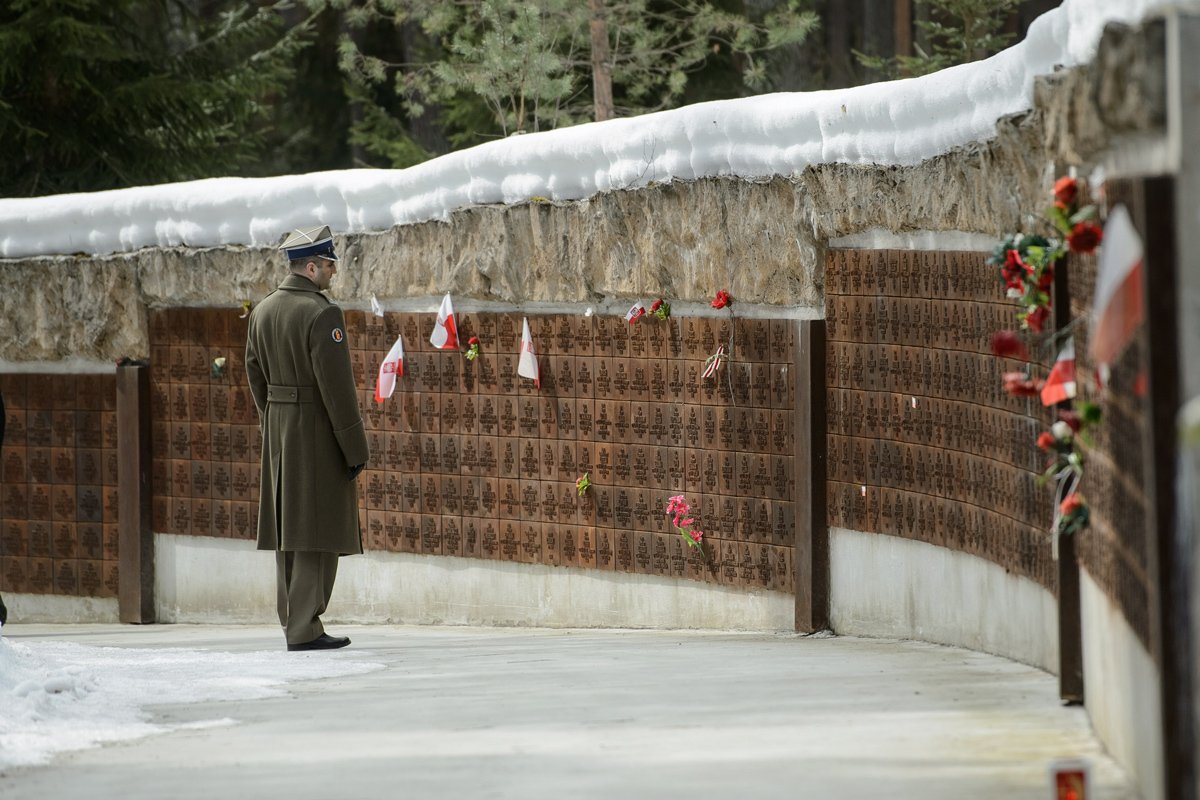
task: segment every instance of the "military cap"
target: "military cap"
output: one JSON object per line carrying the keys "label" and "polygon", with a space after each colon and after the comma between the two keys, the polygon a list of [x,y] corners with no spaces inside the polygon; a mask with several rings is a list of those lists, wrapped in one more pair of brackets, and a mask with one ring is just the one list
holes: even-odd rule
{"label": "military cap", "polygon": [[284,251],[288,260],[292,261],[309,257],[318,257],[326,260],[335,261],[339,260],[334,250],[332,233],[327,225],[304,230],[295,230],[288,234],[278,248]]}

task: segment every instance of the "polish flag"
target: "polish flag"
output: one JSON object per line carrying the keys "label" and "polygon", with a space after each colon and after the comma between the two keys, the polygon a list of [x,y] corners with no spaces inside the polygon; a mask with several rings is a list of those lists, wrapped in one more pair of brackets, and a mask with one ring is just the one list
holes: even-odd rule
{"label": "polish flag", "polygon": [[521,376],[532,379],[540,389],[540,376],[538,363],[527,318],[523,318],[523,329],[520,353],[517,372]]}
{"label": "polish flag", "polygon": [[1102,366],[1113,364],[1145,317],[1142,275],[1144,256],[1143,244],[1124,205],[1118,205],[1111,212],[1104,230],[1103,245],[1099,256],[1095,292],[1090,325],[1089,352],[1094,362]]}
{"label": "polish flag", "polygon": [[1074,398],[1076,394],[1076,368],[1073,336],[1071,337],[1060,351],[1041,392],[1041,399],[1044,406],[1050,406],[1063,401]]}
{"label": "polish flag", "polygon": [[626,321],[630,324],[634,324],[647,313],[646,308],[643,303],[639,301],[632,306],[625,316]]}
{"label": "polish flag", "polygon": [[431,344],[438,349],[458,349],[458,343],[455,319],[449,292],[447,292],[441,303],[438,313],[437,320],[430,338]]}
{"label": "polish flag", "polygon": [[376,403],[381,403],[393,395],[397,377],[403,376],[404,366],[404,360],[403,339],[401,334],[396,341],[380,365],[375,394]]}

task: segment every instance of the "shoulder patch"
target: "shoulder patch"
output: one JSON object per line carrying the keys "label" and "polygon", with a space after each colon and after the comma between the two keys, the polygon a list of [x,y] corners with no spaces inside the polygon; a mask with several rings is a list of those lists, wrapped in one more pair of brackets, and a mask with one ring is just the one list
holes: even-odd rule
{"label": "shoulder patch", "polygon": [[335,342],[341,343],[344,339],[344,334],[341,328],[335,327],[332,331],[332,337]]}

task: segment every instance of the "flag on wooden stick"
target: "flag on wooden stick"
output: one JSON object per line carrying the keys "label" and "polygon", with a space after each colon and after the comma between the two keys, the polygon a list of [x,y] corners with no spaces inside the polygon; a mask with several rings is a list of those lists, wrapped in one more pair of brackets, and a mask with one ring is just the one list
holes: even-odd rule
{"label": "flag on wooden stick", "polygon": [[1069,399],[1073,399],[1076,395],[1076,373],[1074,343],[1073,337],[1069,337],[1058,355],[1041,391],[1041,399],[1044,406],[1050,406]]}
{"label": "flag on wooden stick", "polygon": [[447,292],[442,301],[439,309],[437,319],[429,341],[436,349],[458,349],[458,342],[455,317],[449,292]]}
{"label": "flag on wooden stick", "polygon": [[520,376],[532,379],[540,389],[540,375],[538,363],[527,318],[523,318],[523,328],[520,353],[517,372]]}
{"label": "flag on wooden stick", "polygon": [[393,395],[397,377],[403,376],[404,364],[403,338],[401,334],[397,339],[380,365],[375,394],[376,403],[381,403]]}

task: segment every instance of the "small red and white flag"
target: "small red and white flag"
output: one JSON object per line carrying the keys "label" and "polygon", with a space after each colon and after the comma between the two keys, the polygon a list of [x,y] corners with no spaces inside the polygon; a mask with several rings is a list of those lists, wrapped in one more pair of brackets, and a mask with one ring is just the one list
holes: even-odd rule
{"label": "small red and white flag", "polygon": [[1041,399],[1044,406],[1051,406],[1060,402],[1076,397],[1076,367],[1073,337],[1070,337],[1058,355],[1041,392]]}
{"label": "small red and white flag", "polygon": [[376,403],[381,403],[386,399],[391,397],[394,391],[397,378],[403,375],[404,367],[404,359],[403,338],[401,334],[397,339],[380,365],[375,394]]}
{"label": "small red and white flag", "polygon": [[538,363],[527,318],[523,318],[523,328],[520,353],[517,372],[520,376],[532,379],[540,389],[540,376]]}
{"label": "small red and white flag", "polygon": [[625,316],[626,321],[630,324],[634,324],[647,313],[645,305],[639,301],[632,306]]}
{"label": "small red and white flag", "polygon": [[459,345],[457,336],[456,323],[449,292],[447,292],[441,303],[435,325],[430,338],[431,344],[438,349],[457,349]]}
{"label": "small red and white flag", "polygon": [[1145,317],[1142,276],[1144,257],[1143,243],[1125,207],[1119,204],[1111,212],[1104,230],[1103,243],[1099,256],[1095,292],[1090,325],[1089,349],[1092,360],[1103,368],[1115,362],[1120,353],[1128,343]]}
{"label": "small red and white flag", "polygon": [[701,378],[706,379],[715,374],[721,366],[723,361],[727,358],[725,351],[724,345],[720,345],[717,349],[707,360]]}

